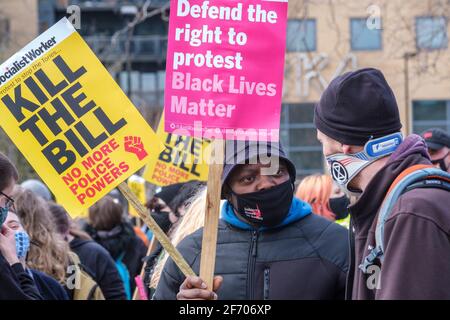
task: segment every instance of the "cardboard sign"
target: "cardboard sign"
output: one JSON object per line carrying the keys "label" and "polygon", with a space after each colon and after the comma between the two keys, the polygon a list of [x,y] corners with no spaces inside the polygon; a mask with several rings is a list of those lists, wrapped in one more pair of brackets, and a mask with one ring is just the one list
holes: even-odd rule
{"label": "cardboard sign", "polygon": [[210,150],[209,151],[210,140],[186,136],[180,136],[170,133],[164,132],[164,115],[163,113],[157,131],[157,135],[164,144],[166,148],[159,154],[151,154],[150,161],[145,170],[143,177],[150,183],[160,186],[166,186],[171,184],[195,180],[206,181],[208,178],[208,165]]}
{"label": "cardboard sign", "polygon": [[166,131],[182,135],[203,136],[207,138],[250,140],[269,140],[278,141],[282,92],[286,34],[287,8],[287,0],[258,0],[236,1],[221,0],[213,1],[191,0],[173,0],[171,4],[166,74],[165,99]]}
{"label": "cardboard sign", "polygon": [[[144,178],[136,175],[132,175],[128,180],[128,185],[129,187],[139,200],[142,205],[145,205],[147,201],[146,193],[145,180]],[[132,205],[133,204],[129,203],[129,214],[134,217],[138,217],[139,215],[137,211]]]}
{"label": "cardboard sign", "polygon": [[150,127],[67,19],[64,18],[57,23],[0,66],[0,124],[57,198],[69,212],[81,212],[83,208],[88,208],[114,188],[147,163],[151,153],[159,154],[163,147]]}

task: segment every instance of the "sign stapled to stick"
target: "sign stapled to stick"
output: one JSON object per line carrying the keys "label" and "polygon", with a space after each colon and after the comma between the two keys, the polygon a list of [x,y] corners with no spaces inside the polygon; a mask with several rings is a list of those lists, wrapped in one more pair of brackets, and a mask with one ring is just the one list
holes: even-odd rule
{"label": "sign stapled to stick", "polygon": [[208,180],[207,202],[205,206],[205,225],[203,233],[200,275],[211,290],[212,288],[215,260],[224,145],[224,140],[238,140],[279,141],[279,131],[283,81],[287,18],[287,0],[206,1],[200,0],[173,0],[171,4],[167,60],[166,66],[165,105],[165,131],[183,136],[211,139],[213,152],[210,162]]}
{"label": "sign stapled to stick", "polygon": [[162,146],[155,134],[140,114],[67,19],[63,19],[56,24],[0,66],[0,107],[1,111],[0,124],[37,172],[69,212],[76,212],[89,207],[143,166],[151,153],[160,153]]}
{"label": "sign stapled to stick", "polygon": [[208,138],[219,137],[214,132],[219,129],[222,139],[233,140],[237,139],[278,141],[283,78],[286,32],[287,10],[287,1],[264,1],[258,0],[236,1],[219,0],[215,1],[187,0],[171,1],[171,17],[170,21],[165,92],[165,128],[167,132],[176,132],[182,135],[204,136]]}
{"label": "sign stapled to stick", "polygon": [[0,125],[5,131],[55,195],[68,211],[77,213],[88,208],[114,188],[118,186],[120,190],[136,209],[139,215],[152,230],[160,242],[183,272],[187,275],[194,275],[192,270],[139,201],[124,181],[148,162],[150,153],[158,154],[164,149],[153,131],[94,54],[66,18],[63,18],[0,66]]}
{"label": "sign stapled to stick", "polygon": [[172,184],[184,182],[192,180],[206,181],[208,177],[209,148],[211,140],[188,136],[181,136],[171,133],[164,132],[164,115],[163,113],[156,133],[159,139],[163,142],[165,148],[160,154],[152,154],[144,172],[143,177],[150,183],[160,186],[166,186]]}

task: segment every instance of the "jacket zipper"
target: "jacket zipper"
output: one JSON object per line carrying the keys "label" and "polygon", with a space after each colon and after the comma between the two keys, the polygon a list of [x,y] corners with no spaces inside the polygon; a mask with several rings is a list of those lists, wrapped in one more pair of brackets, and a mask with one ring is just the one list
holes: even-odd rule
{"label": "jacket zipper", "polygon": [[348,241],[349,249],[349,265],[347,275],[345,293],[345,299],[348,300],[352,300],[352,294],[354,281],[355,271],[355,249],[353,225],[353,220],[350,209],[349,211],[350,216],[349,229],[349,243]]}
{"label": "jacket zipper", "polygon": [[270,268],[266,268],[264,271],[264,300],[269,300],[269,296],[270,282]]}
{"label": "jacket zipper", "polygon": [[254,281],[255,265],[257,253],[257,242],[258,234],[257,230],[252,232],[252,237],[250,246],[250,250],[248,268],[248,280],[247,293],[248,299],[253,300],[254,300]]}

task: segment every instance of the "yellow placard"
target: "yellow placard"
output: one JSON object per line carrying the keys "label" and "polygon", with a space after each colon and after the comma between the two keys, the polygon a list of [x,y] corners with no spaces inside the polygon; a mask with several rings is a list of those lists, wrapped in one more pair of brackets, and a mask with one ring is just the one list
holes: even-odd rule
{"label": "yellow placard", "polygon": [[181,136],[165,132],[164,129],[164,113],[161,117],[156,134],[164,144],[165,148],[160,154],[151,154],[149,162],[145,169],[143,176],[150,183],[160,186],[165,186],[176,183],[184,182],[192,180],[206,181],[208,178],[208,165],[210,149],[210,140],[188,136]]}
{"label": "yellow placard", "polygon": [[147,163],[152,155],[158,155],[163,148],[156,135],[85,42],[65,17],[0,66],[0,124],[9,136],[69,213],[83,212],[97,201]]}
{"label": "yellow placard", "polygon": [[[128,185],[137,198],[141,203],[141,204],[145,205],[147,201],[145,183],[145,179],[141,177],[136,175],[132,175],[128,180]],[[129,205],[129,214],[134,217],[139,217],[139,215],[134,207],[130,204]]]}

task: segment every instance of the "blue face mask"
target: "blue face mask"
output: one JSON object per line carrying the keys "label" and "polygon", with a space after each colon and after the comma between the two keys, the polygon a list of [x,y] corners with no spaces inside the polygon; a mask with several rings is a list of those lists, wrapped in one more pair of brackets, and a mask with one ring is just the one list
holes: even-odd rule
{"label": "blue face mask", "polygon": [[23,231],[16,231],[15,234],[16,249],[17,257],[20,259],[25,258],[29,250],[30,244],[30,239],[27,233]]}

